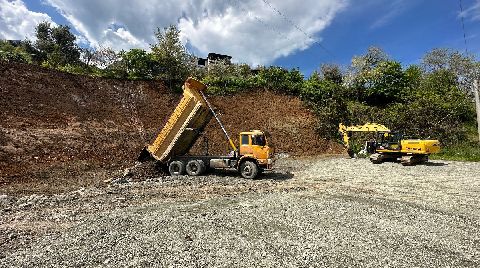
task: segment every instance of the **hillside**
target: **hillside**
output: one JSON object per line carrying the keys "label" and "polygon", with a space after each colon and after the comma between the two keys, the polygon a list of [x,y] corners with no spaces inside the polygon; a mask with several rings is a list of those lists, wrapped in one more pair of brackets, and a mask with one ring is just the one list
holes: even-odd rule
{"label": "hillside", "polygon": [[[57,192],[74,186],[100,185],[104,179],[117,173],[125,167],[132,165],[143,146],[154,138],[182,96],[173,93],[160,82],[124,81],[73,75],[32,65],[14,64],[1,64],[0,69],[0,173],[0,183],[5,191],[18,191],[17,184],[23,184],[22,191],[35,192],[37,188],[44,187],[48,191]],[[298,98],[275,94],[266,90],[229,96],[217,96],[209,99],[217,109],[227,129],[236,140],[236,133],[243,130],[261,129],[271,133],[270,143],[275,147],[277,153],[283,152],[293,156],[304,156],[339,152],[340,145],[324,140],[315,133],[315,119]],[[207,128],[211,152],[224,153],[228,151],[227,142],[213,119]],[[202,144],[196,144],[194,151],[200,150]]]}

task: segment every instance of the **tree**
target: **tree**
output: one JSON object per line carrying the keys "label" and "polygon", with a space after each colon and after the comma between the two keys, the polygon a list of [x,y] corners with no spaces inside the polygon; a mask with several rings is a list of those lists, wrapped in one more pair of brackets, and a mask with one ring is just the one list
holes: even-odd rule
{"label": "tree", "polygon": [[415,93],[418,89],[423,78],[423,70],[417,65],[410,65],[404,72],[404,79],[405,87],[402,93],[401,94],[400,98],[405,102],[413,100],[415,97]]}
{"label": "tree", "polygon": [[94,51],[92,56],[91,63],[96,66],[102,69],[106,69],[109,66],[116,62],[121,60],[121,56],[112,49],[108,47],[100,47]]}
{"label": "tree", "polygon": [[304,83],[300,95],[303,101],[307,103],[315,112],[318,118],[317,127],[318,131],[325,137],[331,138],[336,137],[338,130],[338,125],[340,122],[345,123],[349,123],[348,99],[345,97],[343,85],[337,83],[329,78],[329,79],[315,71]]}
{"label": "tree", "polygon": [[388,55],[380,48],[371,46],[373,47],[368,47],[366,54],[360,56],[356,56],[352,58],[351,70],[356,73],[360,73],[371,70],[372,69],[376,67],[377,65],[390,59]]}
{"label": "tree", "polygon": [[80,63],[80,50],[76,44],[76,37],[70,32],[70,28],[68,26],[60,25],[53,28],[49,22],[43,22],[36,26],[36,34],[37,40],[35,44],[36,49],[39,51],[39,59],[46,65],[56,68],[60,66],[65,66],[69,64],[74,65]]}
{"label": "tree", "polygon": [[397,101],[400,97],[402,92],[405,87],[405,77],[400,63],[395,61],[384,61],[381,62],[371,70],[365,73],[364,79],[365,97],[366,102],[373,105],[382,105]]}
{"label": "tree", "polygon": [[187,50],[180,40],[180,30],[174,25],[172,25],[163,29],[158,28],[155,34],[157,39],[157,43],[151,47],[153,59],[158,63],[159,70],[158,77],[164,80],[173,90],[180,90],[183,83],[190,74],[193,68],[195,59]]}
{"label": "tree", "polygon": [[339,66],[335,64],[322,64],[320,68],[321,73],[324,79],[333,82],[337,84],[341,84],[343,81],[343,75],[341,70]]}
{"label": "tree", "polygon": [[122,59],[126,68],[126,72],[128,73],[128,78],[133,80],[140,79],[152,79],[156,68],[156,63],[153,59],[152,55],[144,50],[140,49],[132,49],[122,55]]}
{"label": "tree", "polygon": [[289,94],[294,95],[298,95],[302,89],[304,77],[302,73],[298,69],[294,69],[288,70],[284,68],[275,66],[271,66],[269,67],[260,69],[258,76],[259,81],[258,85],[270,90],[283,92]]}
{"label": "tree", "polygon": [[345,79],[345,84],[350,90],[358,101],[364,101],[371,105],[385,105],[396,101],[400,98],[405,86],[405,79],[401,64],[398,62],[390,59],[381,49],[374,47],[370,47],[365,55],[354,57],[348,73]]}
{"label": "tree", "polygon": [[479,77],[480,73],[480,62],[476,61],[474,55],[466,55],[454,50],[442,48],[435,48],[424,56],[422,62],[422,66],[427,73],[431,73],[442,70],[447,70],[455,75],[458,85],[466,92],[470,93],[472,84],[474,79]]}
{"label": "tree", "polygon": [[80,56],[81,60],[86,66],[88,69],[92,64],[93,66],[93,59],[95,55],[95,50],[91,48],[81,48],[80,51]]}

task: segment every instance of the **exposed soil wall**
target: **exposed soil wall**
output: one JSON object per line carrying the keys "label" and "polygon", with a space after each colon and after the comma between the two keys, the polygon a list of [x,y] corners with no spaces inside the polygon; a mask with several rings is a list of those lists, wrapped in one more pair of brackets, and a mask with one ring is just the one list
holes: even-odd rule
{"label": "exposed soil wall", "polygon": [[[160,82],[126,81],[72,75],[32,65],[1,63],[0,71],[0,183],[5,191],[6,186],[17,183],[31,184],[34,189],[40,180],[48,188],[62,189],[64,185],[73,183],[82,186],[101,183],[104,178],[124,167],[132,164],[143,146],[154,138],[182,96],[173,93]],[[231,96],[213,97],[211,101],[218,111],[224,124],[236,141],[238,132],[253,129],[267,130],[271,135],[270,142],[278,152],[283,152],[295,156],[312,155],[339,152],[340,146],[319,137],[315,132],[315,118],[302,104],[298,98],[276,94],[264,91],[258,91]],[[216,123],[213,119],[207,128],[211,153],[228,153],[228,144]],[[193,152],[199,152],[202,147],[200,138],[199,143],[194,147]]]}

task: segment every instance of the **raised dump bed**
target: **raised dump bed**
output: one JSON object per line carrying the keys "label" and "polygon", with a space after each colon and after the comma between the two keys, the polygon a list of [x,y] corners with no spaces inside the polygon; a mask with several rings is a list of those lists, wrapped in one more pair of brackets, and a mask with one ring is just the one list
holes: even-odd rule
{"label": "raised dump bed", "polygon": [[212,117],[212,113],[209,109],[208,105],[200,92],[207,88],[203,84],[189,77],[185,83],[183,89],[183,97],[161,131],[158,135],[153,143],[145,148],[140,157],[143,158],[150,156],[163,163],[168,162],[172,157],[186,154],[193,145]]}
{"label": "raised dump bed", "polygon": [[[240,145],[238,150],[234,144],[211,106],[202,91],[206,89],[205,85],[189,77],[185,83],[184,88],[183,97],[170,117],[164,127],[151,145],[145,147],[138,159],[142,162],[148,159],[154,159],[166,165],[171,175],[182,175],[186,173],[192,176],[200,175],[210,168],[217,169],[235,169],[245,178],[252,179],[257,177],[262,171],[271,169],[273,163],[267,141],[263,132],[258,130],[245,132],[241,132],[239,136]],[[232,152],[226,156],[200,155],[186,155],[214,115],[223,131],[232,148]]]}

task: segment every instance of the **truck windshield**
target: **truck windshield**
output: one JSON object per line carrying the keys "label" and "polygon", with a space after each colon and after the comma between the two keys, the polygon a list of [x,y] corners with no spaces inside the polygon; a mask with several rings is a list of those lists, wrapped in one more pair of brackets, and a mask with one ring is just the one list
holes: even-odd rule
{"label": "truck windshield", "polygon": [[266,140],[264,135],[252,135],[252,145],[254,145],[265,146],[266,144]]}

